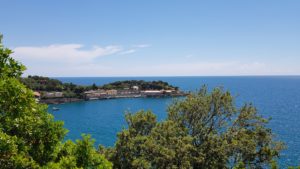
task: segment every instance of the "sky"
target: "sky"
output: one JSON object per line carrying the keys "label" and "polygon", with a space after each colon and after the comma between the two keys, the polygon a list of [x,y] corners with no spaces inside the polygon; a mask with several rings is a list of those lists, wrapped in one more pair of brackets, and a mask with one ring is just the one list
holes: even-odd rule
{"label": "sky", "polygon": [[0,33],[4,34],[3,44],[14,51],[13,57],[26,65],[27,69],[24,75],[38,75],[54,77],[97,77],[120,76],[232,76],[255,75],[300,75],[300,0],[184,0],[109,0],[51,0],[46,1],[34,0],[0,0]]}

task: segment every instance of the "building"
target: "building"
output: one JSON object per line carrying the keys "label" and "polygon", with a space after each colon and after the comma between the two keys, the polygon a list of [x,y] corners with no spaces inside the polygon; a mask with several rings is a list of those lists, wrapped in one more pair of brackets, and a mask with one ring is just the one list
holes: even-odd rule
{"label": "building", "polygon": [[84,95],[85,99],[89,99],[87,100],[93,99],[102,98],[107,96],[107,92],[104,90],[92,90],[84,92]]}
{"label": "building", "polygon": [[106,94],[110,96],[114,96],[117,95],[118,91],[113,89],[111,90],[106,90]]}
{"label": "building", "polygon": [[62,98],[63,96],[63,92],[47,92],[43,93],[43,98]]}
{"label": "building", "polygon": [[40,93],[35,91],[34,93],[33,93],[35,98],[38,99],[39,99],[41,98],[41,94]]}
{"label": "building", "polygon": [[164,95],[164,91],[162,90],[144,90],[146,91],[141,91],[141,95],[145,97],[159,97]]}
{"label": "building", "polygon": [[41,94],[38,92],[35,91],[33,92],[36,102],[39,102],[41,98]]}
{"label": "building", "polygon": [[140,92],[136,90],[131,90],[125,89],[127,90],[118,90],[117,93],[119,96],[127,96],[136,95],[140,94]]}
{"label": "building", "polygon": [[132,89],[135,90],[139,90],[139,87],[137,86],[132,86]]}

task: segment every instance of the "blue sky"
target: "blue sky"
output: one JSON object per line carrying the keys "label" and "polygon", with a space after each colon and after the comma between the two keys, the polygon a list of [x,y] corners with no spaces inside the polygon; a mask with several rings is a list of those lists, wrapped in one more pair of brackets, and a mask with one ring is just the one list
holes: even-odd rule
{"label": "blue sky", "polygon": [[91,0],[82,1],[66,0],[37,1],[31,0],[22,1],[12,0],[1,0],[0,21],[0,31],[4,36],[4,44],[15,51],[14,57],[24,63],[27,67],[26,75],[63,76],[221,76],[244,75],[300,75],[300,1],[296,0],[212,0],[208,1],[194,0],[133,0],[121,1],[113,0],[109,1]]}

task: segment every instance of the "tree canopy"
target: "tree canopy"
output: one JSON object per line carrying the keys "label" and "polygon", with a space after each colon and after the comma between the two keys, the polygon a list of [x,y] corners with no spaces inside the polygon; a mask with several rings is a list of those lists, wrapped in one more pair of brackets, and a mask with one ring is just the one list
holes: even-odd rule
{"label": "tree canopy", "polygon": [[85,86],[81,85],[77,85],[72,83],[64,83],[59,80],[47,77],[39,76],[30,76],[26,77],[21,77],[20,80],[23,84],[32,90],[41,92],[42,94],[42,99],[43,97],[43,93],[46,92],[52,92],[54,91],[59,92],[63,92],[63,96],[67,98],[84,98],[84,93],[85,91],[101,89],[108,90],[114,89],[117,90],[122,90],[126,89],[129,90],[133,90],[133,86],[137,86],[139,90],[178,90],[178,87],[175,87],[171,85],[166,82],[160,81],[152,81],[136,80],[132,80],[118,81],[102,85],[103,86],[98,86],[94,83],[95,84]]}
{"label": "tree canopy", "polygon": [[177,90],[178,88],[179,87],[175,87],[166,82],[160,81],[153,81],[135,80],[126,80],[124,81],[118,81],[103,85],[104,86],[100,86],[100,88],[105,89],[126,89],[126,88],[130,89],[134,86],[138,86],[140,90]]}
{"label": "tree canopy", "polygon": [[189,168],[201,169],[204,168],[263,168],[266,166],[271,166],[272,162],[278,158],[280,151],[283,147],[281,142],[274,141],[272,132],[266,125],[268,121],[257,114],[256,108],[250,104],[246,104],[238,109],[235,105],[234,100],[230,93],[219,88],[214,89],[212,92],[208,92],[207,88],[203,87],[198,93],[191,94],[184,100],[175,101],[168,109],[168,116],[165,121],[157,122],[154,114],[150,112],[141,111],[135,114],[127,114],[126,119],[128,127],[119,133],[115,147],[107,150],[106,155],[113,163],[115,168]]}
{"label": "tree canopy", "polygon": [[93,140],[88,136],[83,136],[83,139],[74,143],[70,141],[62,142],[67,131],[67,130],[63,128],[63,122],[55,121],[52,115],[47,112],[47,106],[42,104],[38,104],[34,98],[32,90],[29,89],[19,81],[21,75],[25,68],[22,64],[14,60],[10,55],[12,51],[4,47],[1,42],[0,47],[0,151],[0,164],[1,168],[76,168],[111,168],[111,163],[106,160],[103,155],[96,153],[96,150],[93,145]]}

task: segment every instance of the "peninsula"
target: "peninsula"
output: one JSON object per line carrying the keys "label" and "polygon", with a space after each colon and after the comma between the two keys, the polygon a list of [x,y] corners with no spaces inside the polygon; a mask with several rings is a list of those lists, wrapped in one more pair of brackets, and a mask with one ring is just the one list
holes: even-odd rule
{"label": "peninsula", "polygon": [[175,97],[184,96],[188,93],[182,91],[177,87],[171,85],[166,82],[160,81],[129,80],[123,81],[118,81],[100,86],[93,84],[88,86],[76,85],[72,83],[64,83],[56,79],[46,77],[38,76],[29,76],[25,78],[21,78],[21,82],[28,87],[33,90],[36,98],[39,102],[49,104],[58,104],[62,103],[89,100],[107,99],[120,98],[128,98],[151,97],[159,98],[162,97]]}

